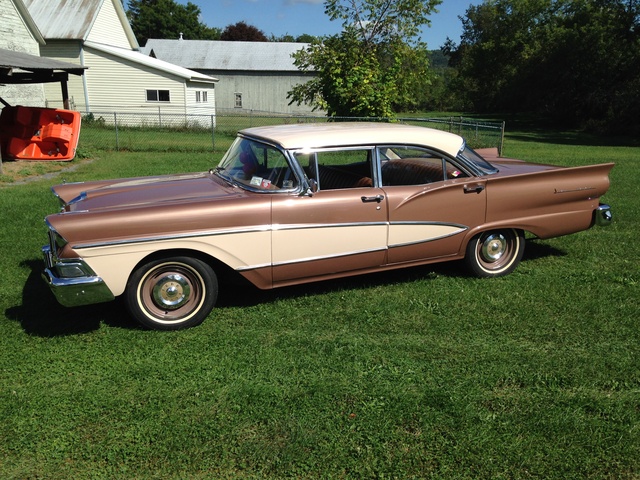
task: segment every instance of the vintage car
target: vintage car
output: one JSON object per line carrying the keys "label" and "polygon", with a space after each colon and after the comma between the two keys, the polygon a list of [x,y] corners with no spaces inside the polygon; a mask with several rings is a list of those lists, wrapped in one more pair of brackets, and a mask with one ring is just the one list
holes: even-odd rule
{"label": "vintage car", "polygon": [[218,166],[208,172],[67,184],[52,187],[61,204],[61,212],[46,217],[50,243],[42,248],[46,265],[43,276],[61,304],[68,306],[105,302],[122,295],[132,316],[148,328],[171,330],[198,325],[209,315],[217,300],[218,280],[241,276],[260,289],[265,289],[463,258],[473,274],[491,278],[512,272],[523,256],[525,232],[543,239],[574,233],[611,222],[611,209],[598,201],[608,189],[611,164],[566,168],[485,156],[467,147],[461,136],[427,128],[398,124],[368,123],[327,123],[259,127],[242,130]]}

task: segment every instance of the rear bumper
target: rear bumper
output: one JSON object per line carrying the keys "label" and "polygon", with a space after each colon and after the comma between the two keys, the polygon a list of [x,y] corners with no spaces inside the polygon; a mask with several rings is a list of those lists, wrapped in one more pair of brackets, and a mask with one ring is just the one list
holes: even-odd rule
{"label": "rear bumper", "polygon": [[45,245],[42,249],[45,265],[42,277],[48,285],[59,303],[64,306],[69,307],[99,303],[111,301],[115,298],[100,276],[99,278],[82,259],[58,260],[52,255],[50,245]]}
{"label": "rear bumper", "polygon": [[595,225],[602,226],[607,226],[611,224],[613,219],[612,211],[610,206],[606,204],[600,204],[598,208],[594,212],[594,221]]}

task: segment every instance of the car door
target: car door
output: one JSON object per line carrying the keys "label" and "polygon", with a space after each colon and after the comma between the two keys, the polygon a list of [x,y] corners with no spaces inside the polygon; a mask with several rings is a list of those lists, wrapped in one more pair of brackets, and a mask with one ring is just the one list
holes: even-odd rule
{"label": "car door", "polygon": [[317,191],[311,195],[274,197],[272,205],[272,258],[274,286],[296,283],[305,278],[314,279],[377,267],[386,263],[388,224],[387,202],[383,189],[375,187],[375,171],[372,167],[373,148],[354,148],[348,149],[319,151],[295,155],[309,180],[317,184]]}
{"label": "car door", "polygon": [[415,147],[380,147],[377,151],[380,162],[380,179],[388,207],[389,232],[388,243],[388,263],[393,264],[441,258],[455,255],[459,252],[465,231],[485,222],[486,202],[486,181],[473,176],[437,152]]}

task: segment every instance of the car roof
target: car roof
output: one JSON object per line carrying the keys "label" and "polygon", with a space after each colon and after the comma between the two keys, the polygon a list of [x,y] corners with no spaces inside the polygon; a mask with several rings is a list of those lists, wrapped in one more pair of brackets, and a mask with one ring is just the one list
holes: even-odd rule
{"label": "car roof", "polygon": [[330,123],[312,123],[254,127],[241,130],[240,135],[262,139],[291,150],[354,146],[359,145],[418,145],[436,149],[452,156],[456,156],[465,142],[463,138],[454,134],[434,129],[397,123],[355,122],[332,122]]}

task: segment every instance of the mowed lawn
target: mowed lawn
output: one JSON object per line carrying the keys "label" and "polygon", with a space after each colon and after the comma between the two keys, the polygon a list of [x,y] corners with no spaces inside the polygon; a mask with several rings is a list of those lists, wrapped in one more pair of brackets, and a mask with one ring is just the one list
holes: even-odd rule
{"label": "mowed lawn", "polygon": [[610,192],[603,199],[614,207],[615,224],[558,239],[528,241],[523,262],[511,276],[488,280],[471,278],[458,262],[271,291],[222,286],[219,305],[201,327],[177,332],[145,331],[129,321],[121,302],[70,309],[58,306],[40,278],[40,246],[46,242],[45,215],[56,211],[58,204],[48,188],[58,182],[201,170],[212,167],[222,154],[91,152],[95,158],[53,178],[0,187],[0,247],[0,479],[18,479],[416,478],[640,478],[640,148],[577,135],[512,134],[506,139],[505,156],[568,166],[615,161]]}

